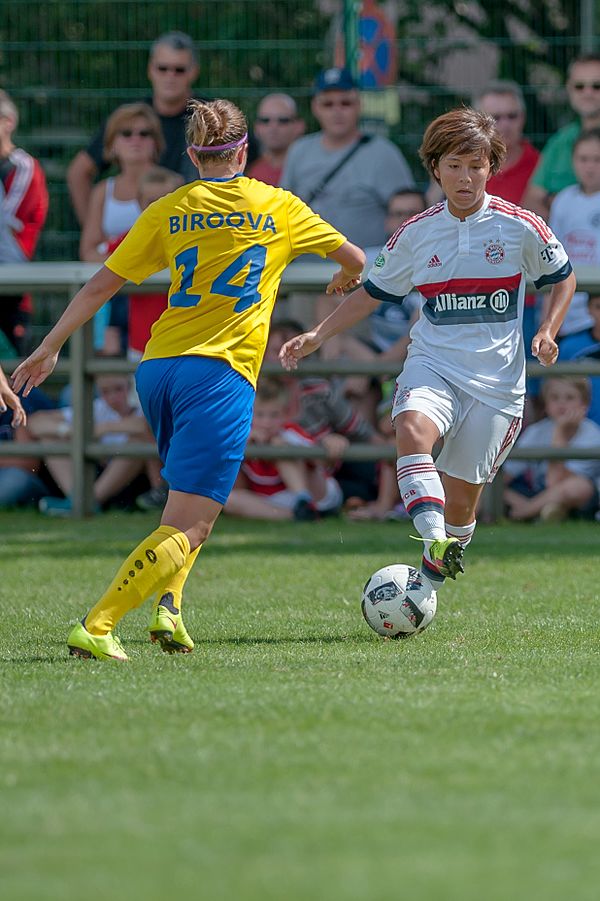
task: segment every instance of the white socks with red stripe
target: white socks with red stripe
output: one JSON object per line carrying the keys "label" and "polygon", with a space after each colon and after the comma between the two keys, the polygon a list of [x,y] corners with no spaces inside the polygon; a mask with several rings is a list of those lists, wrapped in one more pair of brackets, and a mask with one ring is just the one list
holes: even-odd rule
{"label": "white socks with red stripe", "polygon": [[457,526],[446,523],[446,533],[448,537],[456,537],[465,549],[471,541],[476,527],[476,521],[473,522],[464,526]]}
{"label": "white socks with red stripe", "polygon": [[446,525],[444,516],[445,502],[445,495],[439,474],[433,462],[432,455],[415,455],[400,456],[397,461],[397,474],[400,493],[406,509],[410,515],[416,529],[425,542],[422,564],[422,570],[437,589],[442,585],[445,579],[438,571],[429,554],[429,541],[434,540],[443,540],[447,537],[456,537],[465,548],[471,540],[476,526],[475,521],[465,526]]}
{"label": "white socks with red stripe", "polygon": [[432,456],[427,454],[414,454],[397,458],[397,477],[400,494],[405,507],[422,539],[438,540],[446,538],[446,533],[444,516],[445,496],[440,477],[434,464]]}
{"label": "white socks with red stripe", "polygon": [[440,575],[429,554],[429,541],[434,540],[444,540],[446,536],[444,513],[445,503],[445,495],[439,474],[435,466],[431,455],[415,454],[397,458],[397,475],[400,495],[418,533],[425,541],[421,569],[437,589],[444,581],[444,577]]}

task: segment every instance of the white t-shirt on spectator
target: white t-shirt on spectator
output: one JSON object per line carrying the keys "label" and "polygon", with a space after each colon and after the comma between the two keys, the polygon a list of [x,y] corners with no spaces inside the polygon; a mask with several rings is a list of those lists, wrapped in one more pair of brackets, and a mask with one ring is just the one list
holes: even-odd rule
{"label": "white t-shirt on spectator", "polygon": [[[554,420],[546,418],[528,426],[518,440],[515,446],[519,448],[542,447],[551,447],[555,426]],[[600,447],[600,426],[586,418],[580,424],[577,431],[569,443],[567,447],[583,449],[587,448]],[[516,477],[527,471],[532,472],[536,479],[545,477],[548,466],[548,461],[525,461],[517,460],[513,461],[509,459],[504,465],[504,471],[512,477]],[[597,483],[600,479],[600,459],[583,460],[579,459],[561,461],[573,473],[584,476]]]}
{"label": "white t-shirt on spectator", "polygon": [[[582,264],[596,266],[600,266],[600,192],[585,195],[579,185],[572,185],[558,192],[552,204],[549,221],[550,228],[563,245],[573,265]],[[587,304],[588,294],[584,292],[576,292],[559,333],[561,337],[590,327],[594,322],[588,313]]]}

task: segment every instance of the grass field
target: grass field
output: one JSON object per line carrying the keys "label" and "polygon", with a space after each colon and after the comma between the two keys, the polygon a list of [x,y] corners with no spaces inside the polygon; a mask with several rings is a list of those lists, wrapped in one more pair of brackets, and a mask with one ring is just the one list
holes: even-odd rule
{"label": "grass field", "polygon": [[401,898],[426,901],[597,901],[600,893],[600,742],[598,525],[480,527],[468,556],[468,574],[442,590],[435,622],[420,638],[403,642],[382,641],[361,621],[360,590],[368,574],[390,561],[416,562],[418,549],[404,524],[361,525],[338,522],[288,526],[220,521],[188,584],[186,621],[198,647],[191,657],[164,656],[145,640],[146,609],[125,618],[119,632],[133,660],[126,666],[69,660],[64,642],[68,627],[97,595],[129,548],[155,526],[152,516],[117,514],[80,524],[45,521],[33,514],[1,515],[0,895],[7,901],[68,901],[74,897],[259,901],[384,901]]}

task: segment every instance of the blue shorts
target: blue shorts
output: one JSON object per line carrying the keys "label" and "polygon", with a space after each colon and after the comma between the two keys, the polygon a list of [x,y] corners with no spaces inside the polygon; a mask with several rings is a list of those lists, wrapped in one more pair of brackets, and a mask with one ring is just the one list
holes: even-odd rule
{"label": "blue shorts", "polygon": [[159,455],[163,464],[162,474],[171,489],[210,498],[222,504],[227,500],[240,468],[251,425],[255,391],[252,385],[222,359],[198,356],[183,356],[150,360],[140,363],[136,373],[136,385],[142,408],[157,441]]}

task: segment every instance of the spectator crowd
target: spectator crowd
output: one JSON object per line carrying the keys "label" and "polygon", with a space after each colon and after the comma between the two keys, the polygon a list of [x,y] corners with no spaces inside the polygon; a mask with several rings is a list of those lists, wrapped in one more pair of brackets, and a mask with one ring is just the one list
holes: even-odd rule
{"label": "spectator crowd", "polygon": [[[401,306],[385,302],[360,326],[325,343],[321,359],[389,362],[389,373],[381,377],[310,378],[285,375],[259,380],[250,444],[281,447],[320,446],[326,459],[256,459],[249,455],[225,509],[226,514],[264,519],[314,520],[343,512],[352,520],[386,520],[407,517],[398,493],[394,465],[343,460],[350,443],[390,444],[393,434],[390,421],[394,380],[406,356],[411,326],[418,317],[423,298],[414,290]],[[361,130],[361,95],[350,71],[331,67],[316,74],[310,109],[319,129],[309,134],[294,97],[280,91],[263,96],[255,109],[246,176],[292,191],[366,253],[368,271],[383,244],[405,222],[442,198],[438,184],[420,186],[400,150],[387,138]],[[151,88],[145,101],[126,102],[113,111],[68,166],[67,183],[73,211],[81,227],[80,260],[103,263],[148,205],[198,176],[186,152],[186,108],[201,70],[192,38],[174,31],[157,38],[150,51],[147,73]],[[526,107],[521,86],[508,80],[489,82],[474,93],[471,104],[494,118],[508,150],[504,167],[489,179],[487,192],[532,210],[547,221],[574,263],[600,267],[600,56],[586,55],[573,59],[566,74],[566,91],[574,118],[538,151],[526,138]],[[68,392],[56,401],[36,389],[23,402],[23,416],[16,416],[12,402],[0,404],[0,439],[32,442],[32,458],[0,457],[0,507],[35,503],[46,514],[63,515],[70,511],[71,472],[68,457],[42,458],[34,453],[37,440],[68,440],[71,420]],[[99,510],[116,503],[148,509],[161,508],[166,494],[158,462],[110,456],[110,444],[151,439],[131,382],[122,376],[98,378],[94,408],[94,435],[107,446],[107,458],[99,464],[93,495]],[[49,198],[41,164],[13,142],[19,119],[17,107],[7,92],[0,90],[0,264],[31,261],[46,218]],[[515,522],[597,515],[600,459],[550,460],[528,464],[510,460],[503,469],[506,515]],[[553,377],[530,382],[524,428],[516,447],[600,448],[600,377]],[[117,294],[94,318],[94,350],[99,355],[140,359],[154,323],[168,305],[165,294]],[[600,359],[600,295],[577,292],[559,335],[561,360]],[[287,339],[322,319],[336,304],[334,297],[297,294],[281,299],[276,309],[265,360],[276,363],[278,350]],[[2,296],[0,303],[0,358],[20,357],[26,349],[33,308],[29,295]],[[526,354],[544,305],[543,293],[526,297],[523,325]],[[6,380],[0,382],[0,400],[11,397]]]}

